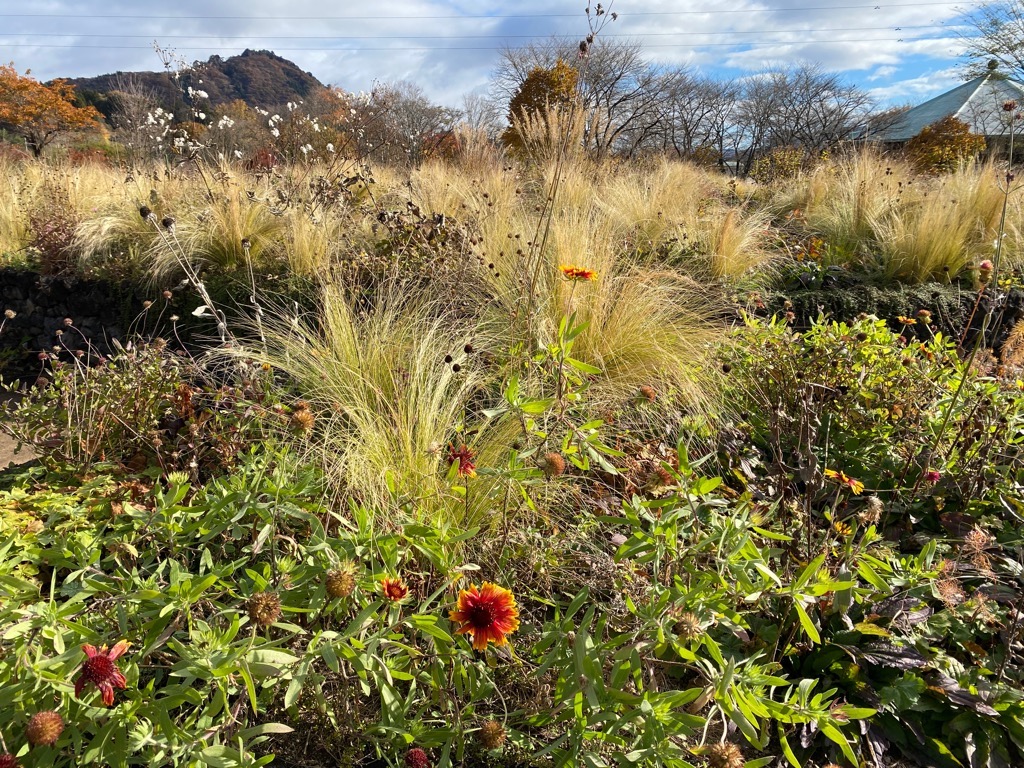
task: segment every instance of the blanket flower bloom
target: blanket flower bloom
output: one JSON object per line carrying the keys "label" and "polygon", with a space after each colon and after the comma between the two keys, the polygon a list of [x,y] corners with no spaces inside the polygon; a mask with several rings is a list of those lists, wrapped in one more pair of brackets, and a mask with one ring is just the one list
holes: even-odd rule
{"label": "blanket flower bloom", "polygon": [[390,578],[392,577],[386,577],[381,580],[382,590],[385,596],[390,600],[394,602],[399,602],[405,599],[409,592],[409,588],[400,577]]}
{"label": "blanket flower bloom", "polygon": [[597,271],[586,268],[573,265],[562,265],[558,268],[566,278],[573,281],[593,281],[597,279],[598,275]]}
{"label": "blanket flower bloom", "polygon": [[844,472],[831,469],[825,469],[824,472],[825,477],[835,481],[838,485],[847,487],[853,493],[858,495],[864,491],[864,484],[860,481],[845,474]]}
{"label": "blanket flower bloom", "polygon": [[519,613],[513,594],[508,590],[492,583],[485,582],[478,588],[474,585],[459,592],[457,609],[450,612],[451,621],[460,625],[457,634],[468,634],[472,636],[472,645],[475,650],[484,650],[492,640],[497,646],[507,643],[506,636],[519,628]]}
{"label": "blanket flower bloom", "polygon": [[476,469],[474,461],[475,455],[473,451],[467,445],[462,444],[457,450],[453,444],[449,448],[449,457],[448,455],[449,466],[458,462],[458,467],[457,472],[459,476],[466,477],[475,477],[476,473]]}
{"label": "blanket flower bloom", "polygon": [[81,668],[81,673],[75,684],[75,696],[80,697],[87,684],[92,683],[100,690],[103,703],[108,707],[114,705],[114,688],[126,689],[127,685],[126,678],[116,665],[115,661],[128,650],[130,644],[123,640],[116,643],[109,651],[105,645],[100,649],[88,644],[83,645],[82,649],[87,657]]}

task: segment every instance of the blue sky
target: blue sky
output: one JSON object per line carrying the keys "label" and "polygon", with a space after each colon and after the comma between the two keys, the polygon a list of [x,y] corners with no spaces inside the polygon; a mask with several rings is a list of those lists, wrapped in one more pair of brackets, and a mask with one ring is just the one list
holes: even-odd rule
{"label": "blue sky", "polygon": [[[367,2],[308,0],[185,0],[163,3],[117,0],[37,0],[31,3],[0,0],[0,58],[41,79],[96,75],[108,72],[161,69],[152,42],[174,49],[183,60],[204,60],[214,53],[227,56],[248,48],[273,50],[326,82],[352,91],[369,90],[375,81],[409,80],[419,84],[435,101],[458,106],[463,93],[484,90],[501,48],[560,33],[577,40],[587,33],[586,0],[522,0],[516,4],[489,0],[374,0]],[[964,11],[972,9],[970,3],[850,0],[702,0],[617,0],[609,6],[619,15],[601,34],[637,39],[652,61],[687,65],[697,71],[723,78],[738,78],[779,63],[818,62],[871,92],[883,104],[918,103],[958,83]]]}

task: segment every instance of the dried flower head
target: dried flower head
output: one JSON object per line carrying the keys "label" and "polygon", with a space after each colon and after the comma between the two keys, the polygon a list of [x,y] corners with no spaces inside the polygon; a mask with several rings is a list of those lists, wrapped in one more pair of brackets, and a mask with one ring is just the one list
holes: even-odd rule
{"label": "dried flower head", "polygon": [[345,561],[338,567],[328,572],[325,579],[326,593],[333,598],[345,598],[352,594],[356,585],[356,565],[351,561]]}
{"label": "dried flower head", "polygon": [[55,711],[44,711],[33,714],[26,728],[26,736],[31,746],[50,746],[54,744],[64,730],[65,724],[60,714]]}
{"label": "dried flower head", "polygon": [[729,743],[718,743],[709,748],[708,753],[709,764],[711,768],[743,768],[745,762],[741,750],[735,744]]}
{"label": "dried flower head", "polygon": [[502,724],[494,720],[487,720],[482,724],[478,733],[478,738],[481,745],[487,750],[493,750],[502,746],[507,739],[507,735]]}
{"label": "dried flower head", "polygon": [[639,396],[650,402],[654,402],[657,397],[657,392],[651,385],[644,385],[639,388]]}
{"label": "dried flower head", "polygon": [[993,537],[979,527],[974,527],[964,538],[963,548],[968,554],[973,556],[984,553],[993,542]]}
{"label": "dried flower head", "polygon": [[14,319],[17,314],[14,310],[6,309],[4,312],[4,316],[9,320]]}
{"label": "dried flower head", "polygon": [[294,411],[290,418],[291,423],[294,428],[303,432],[308,432],[313,429],[315,422],[315,416],[311,411],[304,409]]}
{"label": "dried flower head", "polygon": [[416,747],[409,750],[405,756],[404,761],[407,768],[431,768],[431,764],[427,755],[423,749]]}
{"label": "dried flower head", "polygon": [[1002,110],[1005,112],[1014,112],[1017,108],[1017,102],[1014,100],[1006,100],[1002,105]]}
{"label": "dried flower head", "polygon": [[20,765],[14,755],[7,753],[0,753],[0,768],[20,768]]}
{"label": "dried flower head", "polygon": [[469,634],[472,638],[474,650],[485,650],[489,642],[493,642],[497,645],[504,645],[507,641],[506,636],[519,628],[519,613],[513,594],[509,590],[489,582],[485,582],[478,588],[474,585],[460,591],[457,603],[457,609],[450,612],[450,620],[460,625],[456,634]]}
{"label": "dried flower head", "polygon": [[881,499],[876,495],[871,495],[866,500],[866,506],[858,515],[858,519],[862,525],[877,525],[881,519],[881,515],[884,510],[884,505]]}
{"label": "dried flower head", "polygon": [[978,279],[981,284],[987,284],[991,279],[994,267],[993,262],[987,259],[981,262],[978,266]]}
{"label": "dried flower head", "polygon": [[566,463],[564,458],[559,452],[547,452],[542,458],[540,463],[542,471],[547,478],[554,478],[562,475],[566,468]]}
{"label": "dried flower head", "polygon": [[81,668],[79,676],[75,683],[75,695],[80,698],[87,684],[93,684],[100,690],[103,703],[107,706],[113,706],[115,696],[114,688],[125,689],[127,685],[126,679],[114,662],[127,651],[130,644],[123,640],[117,643],[108,651],[106,645],[99,649],[89,644],[81,646],[87,657]]}
{"label": "dried flower head", "polygon": [[175,219],[170,216],[165,216],[160,222],[162,227],[167,230],[173,231],[175,224]]}
{"label": "dried flower head", "polygon": [[664,467],[660,466],[651,471],[648,475],[645,482],[645,488],[652,493],[661,493],[675,485],[676,481],[671,472]]}
{"label": "dried flower head", "polygon": [[399,602],[405,599],[409,593],[409,589],[401,577],[384,577],[381,581],[382,590],[385,597],[394,602]]}
{"label": "dried flower head", "polygon": [[699,616],[692,612],[687,611],[680,614],[675,623],[674,629],[677,635],[684,640],[692,640],[698,638],[703,634],[703,630]]}
{"label": "dried flower head", "polygon": [[274,624],[281,616],[281,602],[279,596],[273,592],[260,592],[251,596],[247,604],[248,615],[259,627],[268,627]]}
{"label": "dried flower head", "polygon": [[147,206],[144,205],[139,208],[139,213],[143,220],[149,221],[153,214],[152,210]]}
{"label": "dried flower head", "polygon": [[944,603],[947,608],[952,608],[963,602],[966,598],[964,591],[956,579],[946,577],[935,582],[935,590],[940,600]]}

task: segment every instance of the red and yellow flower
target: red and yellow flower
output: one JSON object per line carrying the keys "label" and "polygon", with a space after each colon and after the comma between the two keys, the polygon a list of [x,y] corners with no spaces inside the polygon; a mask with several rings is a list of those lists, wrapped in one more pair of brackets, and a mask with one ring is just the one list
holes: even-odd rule
{"label": "red and yellow flower", "polygon": [[459,476],[466,477],[475,477],[476,473],[476,468],[474,463],[475,453],[466,444],[462,444],[457,450],[454,445],[450,445],[448,459],[450,466],[458,462],[458,467],[457,472]]}
{"label": "red and yellow flower", "polygon": [[598,275],[597,271],[574,265],[561,265],[559,268],[560,271],[567,279],[575,281],[593,281],[597,279]]}
{"label": "red and yellow flower", "polygon": [[472,645],[475,650],[484,650],[491,641],[500,646],[507,642],[506,636],[519,628],[519,612],[512,592],[493,583],[485,582],[478,588],[474,585],[459,592],[457,609],[450,612],[451,621],[460,625],[457,634],[469,634],[472,638]]}
{"label": "red and yellow flower", "polygon": [[125,689],[127,685],[126,678],[116,665],[116,660],[128,650],[130,644],[123,640],[116,643],[109,651],[105,645],[100,649],[88,644],[81,646],[87,657],[81,668],[80,675],[75,683],[75,696],[80,697],[87,684],[94,684],[101,693],[103,703],[107,706],[112,706],[114,702],[114,688]]}
{"label": "red and yellow flower", "polygon": [[838,485],[848,487],[854,494],[859,495],[864,489],[864,483],[847,475],[841,471],[830,469],[825,469],[824,472],[825,477],[835,481]]}
{"label": "red and yellow flower", "polygon": [[399,602],[403,600],[408,596],[409,588],[404,582],[401,577],[384,577],[381,581],[381,586],[385,597],[394,602]]}

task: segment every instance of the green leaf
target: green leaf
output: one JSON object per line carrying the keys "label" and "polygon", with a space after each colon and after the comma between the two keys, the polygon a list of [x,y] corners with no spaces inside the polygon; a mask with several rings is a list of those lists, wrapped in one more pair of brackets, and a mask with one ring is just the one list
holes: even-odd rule
{"label": "green leaf", "polygon": [[800,623],[804,630],[807,636],[813,643],[820,644],[821,640],[819,633],[803,606],[799,601],[794,601],[794,606],[796,610]]}

